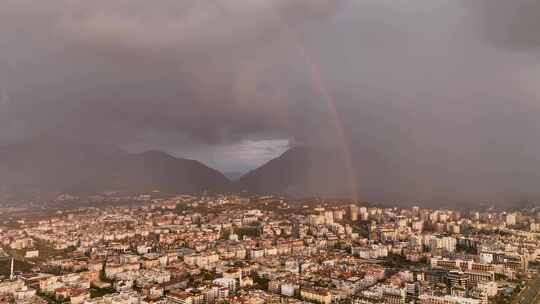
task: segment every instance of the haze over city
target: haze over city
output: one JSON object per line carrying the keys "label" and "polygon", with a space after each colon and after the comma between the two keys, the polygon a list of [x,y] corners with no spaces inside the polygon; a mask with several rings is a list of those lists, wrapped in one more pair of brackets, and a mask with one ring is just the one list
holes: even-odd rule
{"label": "haze over city", "polygon": [[540,304],[540,0],[0,0],[0,304]]}

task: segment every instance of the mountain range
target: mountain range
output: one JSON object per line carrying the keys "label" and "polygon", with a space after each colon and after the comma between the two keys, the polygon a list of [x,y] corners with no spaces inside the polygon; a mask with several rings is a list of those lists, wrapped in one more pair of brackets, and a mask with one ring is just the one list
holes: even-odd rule
{"label": "mountain range", "polygon": [[280,194],[296,196],[348,197],[355,197],[351,190],[351,182],[349,174],[351,168],[347,168],[347,163],[339,154],[332,150],[325,148],[301,147],[295,147],[290,149],[277,158],[271,160],[265,164],[241,177],[235,184],[237,188],[243,190],[254,193],[263,193]]}
{"label": "mountain range", "polygon": [[[146,193],[156,190],[169,194],[196,194],[204,191],[287,195],[297,197],[317,196],[335,198],[357,198],[355,191],[361,192],[362,200],[389,202],[418,202],[449,203],[474,201],[474,191],[459,193],[440,186],[451,184],[435,177],[419,179],[423,167],[417,164],[407,164],[389,165],[381,152],[366,149],[356,154],[370,155],[371,162],[361,162],[356,159],[346,161],[341,154],[330,148],[295,147],[241,177],[236,174],[224,174],[198,161],[176,157],[160,151],[149,151],[142,153],[129,153],[112,146],[80,143],[64,140],[41,138],[0,147],[0,191],[10,193],[24,193],[37,190],[48,193],[93,194],[108,191],[119,191],[135,193]],[[507,191],[493,192],[503,198],[506,202],[534,200],[536,196]],[[461,188],[466,190],[469,183],[466,179]]]}
{"label": "mountain range", "polygon": [[345,184],[342,175],[344,169],[343,162],[330,151],[301,147],[293,148],[258,168],[240,177],[236,174],[234,182],[220,172],[198,161],[175,157],[160,151],[151,151],[135,154],[126,152],[114,147],[104,145],[84,144],[54,139],[39,139],[0,147],[0,185],[3,189],[20,190],[38,189],[42,191],[77,193],[94,193],[108,191],[146,192],[156,190],[167,193],[198,193],[206,190],[215,191],[246,191],[250,193],[283,194],[299,196],[310,195],[337,196],[346,193]]}
{"label": "mountain range", "polygon": [[128,153],[114,147],[68,142],[60,140],[41,140],[31,141],[0,147],[0,184],[3,188],[19,190],[34,189],[45,191],[80,193],[93,193],[111,190],[117,190],[135,192],[144,192],[156,190],[171,193],[193,193],[211,189],[218,191],[226,191],[230,189],[232,184],[223,174],[197,161],[175,157],[160,151],[152,151],[136,154]]}

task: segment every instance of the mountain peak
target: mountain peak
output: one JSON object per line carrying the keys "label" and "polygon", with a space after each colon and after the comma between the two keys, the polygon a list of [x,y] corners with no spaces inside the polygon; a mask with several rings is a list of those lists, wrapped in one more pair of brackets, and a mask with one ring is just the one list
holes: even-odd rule
{"label": "mountain peak", "polygon": [[206,166],[199,162],[175,157],[161,151],[153,150],[138,154],[130,154],[117,148],[112,148],[106,145],[82,144],[74,141],[50,138],[41,138],[14,144],[0,148],[0,185],[8,188],[27,189],[33,188],[40,189],[46,192],[99,192],[113,189],[131,192],[144,192],[156,189],[171,193],[193,193],[205,190],[227,190],[231,182],[219,172]]}
{"label": "mountain peak", "polygon": [[177,159],[177,158],[171,155],[166,152],[159,150],[150,150],[140,153],[141,156],[151,158],[172,158]]}
{"label": "mountain peak", "polygon": [[346,163],[341,160],[338,153],[332,153],[328,148],[323,148],[304,146],[291,148],[278,157],[271,160],[265,164],[243,176],[236,184],[238,189],[245,191],[256,193],[268,193],[283,194],[295,196],[307,196],[314,195],[344,197],[348,196],[350,191],[350,182],[343,179],[347,178],[346,169]]}

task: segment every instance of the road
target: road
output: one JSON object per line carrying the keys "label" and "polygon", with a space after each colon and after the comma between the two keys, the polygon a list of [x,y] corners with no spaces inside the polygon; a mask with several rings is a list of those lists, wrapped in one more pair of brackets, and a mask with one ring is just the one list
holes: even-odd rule
{"label": "road", "polygon": [[523,292],[521,292],[518,296],[513,302],[515,304],[540,304],[540,275],[537,275],[535,279],[530,282],[525,288]]}

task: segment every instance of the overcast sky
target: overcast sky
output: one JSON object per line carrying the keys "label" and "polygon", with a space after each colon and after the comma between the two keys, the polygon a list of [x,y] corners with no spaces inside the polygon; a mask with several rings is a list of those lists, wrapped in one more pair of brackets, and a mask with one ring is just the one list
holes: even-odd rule
{"label": "overcast sky", "polygon": [[110,0],[58,0],[54,1],[0,0],[0,143],[4,144],[36,136],[57,135],[92,142],[115,144],[130,151],[161,149],[177,156],[195,158],[223,171],[247,171],[280,154],[290,146],[300,143],[344,146],[356,158],[366,162],[375,154],[384,159],[389,168],[418,171],[415,184],[446,175],[476,179],[504,176],[498,183],[517,183],[521,190],[534,189],[540,175],[540,1],[534,0],[191,0],[184,1]]}

